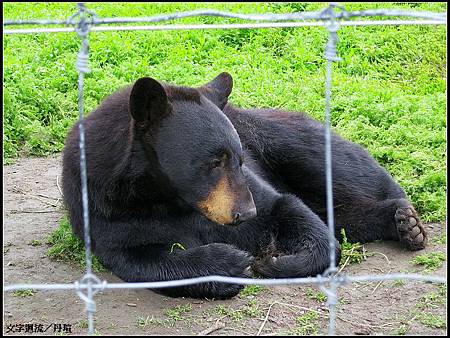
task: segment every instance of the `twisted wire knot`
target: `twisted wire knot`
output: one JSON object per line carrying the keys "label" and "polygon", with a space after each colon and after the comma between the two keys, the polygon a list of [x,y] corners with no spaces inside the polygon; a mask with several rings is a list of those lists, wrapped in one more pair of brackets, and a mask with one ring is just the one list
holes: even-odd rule
{"label": "twisted wire knot", "polygon": [[86,73],[90,72],[89,63],[88,65],[89,59],[89,55],[83,50],[82,50],[78,53],[77,64],[76,62],[76,67],[79,72]]}
{"label": "twisted wire knot", "polygon": [[88,286],[88,283],[91,282],[91,287],[95,285],[101,286],[92,290],[92,296],[99,292],[104,290],[106,286],[107,282],[105,280],[101,281],[98,277],[93,274],[86,273],[80,281],[81,282],[75,281],[75,289],[78,296],[85,302],[87,311],[90,312],[96,312],[96,305],[92,298],[87,296],[83,291],[82,286]]}
{"label": "twisted wire knot", "polygon": [[325,51],[325,58],[329,61],[341,61],[342,59],[337,56],[337,48],[338,38],[337,31],[339,30],[340,26],[336,19],[337,19],[337,12],[335,12],[335,8],[339,8],[341,11],[343,17],[348,17],[348,13],[343,6],[339,5],[336,3],[332,2],[321,14],[322,19],[325,20],[325,24],[329,32],[330,36]]}
{"label": "twisted wire knot", "polygon": [[89,53],[89,46],[87,37],[90,31],[91,26],[96,24],[97,17],[96,13],[87,9],[84,3],[79,3],[77,4],[79,11],[73,15],[67,20],[67,24],[75,26],[75,30],[76,32],[82,40],[82,46],[80,52],[79,52],[76,66],[78,71],[81,73],[86,73],[91,72],[88,65]]}

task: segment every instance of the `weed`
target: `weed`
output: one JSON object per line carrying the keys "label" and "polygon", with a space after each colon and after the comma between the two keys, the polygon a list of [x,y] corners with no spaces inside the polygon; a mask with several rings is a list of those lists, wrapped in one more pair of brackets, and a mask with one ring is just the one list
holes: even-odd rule
{"label": "weed", "polygon": [[218,315],[222,316],[226,316],[230,318],[234,321],[239,321],[243,319],[244,317],[242,311],[233,309],[229,307],[226,307],[222,305],[218,305],[215,309],[215,311]]}
{"label": "weed", "polygon": [[232,319],[233,321],[238,322],[247,317],[258,317],[262,315],[262,312],[256,300],[250,300],[247,304],[242,307],[238,309],[234,309],[230,307],[226,307],[222,305],[219,305],[214,309],[215,313],[221,316],[226,316]]}
{"label": "weed", "polygon": [[308,288],[306,291],[306,296],[310,299],[315,300],[318,302],[325,302],[327,298],[325,294],[321,291],[313,290],[312,288]]}
{"label": "weed", "polygon": [[252,300],[251,300],[240,310],[244,316],[250,317],[254,318],[259,317],[262,315],[262,310],[260,309],[258,304],[256,300],[254,299]]}
{"label": "weed", "polygon": [[363,245],[359,243],[352,243],[348,242],[345,231],[342,227],[341,232],[342,237],[341,248],[341,255],[340,266],[357,263],[359,263],[367,259],[367,255],[368,256],[372,254],[367,253]]}
{"label": "weed", "polygon": [[418,313],[417,314],[417,318],[419,322],[428,327],[438,329],[443,329],[447,327],[446,324],[446,320],[442,316],[438,315],[428,312],[420,312]]}
{"label": "weed", "polygon": [[395,286],[400,287],[404,286],[406,283],[406,281],[402,279],[397,279],[399,280],[395,280],[393,283]]}
{"label": "weed", "polygon": [[416,307],[422,310],[424,309],[431,308],[438,308],[446,304],[447,296],[447,289],[442,288],[442,286],[446,287],[446,285],[440,285],[437,291],[435,292],[431,292],[426,294],[420,298]]}
{"label": "weed", "polygon": [[43,244],[42,241],[38,240],[33,240],[29,242],[28,245],[35,246],[41,246]]}
{"label": "weed", "polygon": [[172,320],[174,321],[178,321],[183,319],[183,315],[192,311],[192,308],[190,304],[186,304],[188,305],[179,305],[171,309],[167,310],[165,314]]}
{"label": "weed", "polygon": [[404,335],[408,332],[409,328],[409,326],[405,324],[401,324],[399,327],[394,330],[393,335]]}
{"label": "weed", "polygon": [[140,316],[137,320],[137,324],[139,328],[144,329],[148,326],[151,325],[160,325],[164,326],[167,324],[167,320],[158,319],[153,316],[146,316],[145,318]]}
{"label": "weed", "polygon": [[440,244],[445,245],[447,242],[447,238],[445,234],[438,236],[434,238],[433,238],[432,242],[436,244]]}
{"label": "weed", "polygon": [[240,296],[246,297],[251,296],[255,296],[259,294],[260,292],[264,290],[264,287],[259,285],[254,285],[248,284],[250,285],[246,285],[242,291],[240,292]]}
{"label": "weed", "polygon": [[[85,247],[83,242],[76,237],[73,233],[67,215],[61,219],[60,226],[55,231],[50,234],[47,241],[51,246],[47,251],[47,255],[50,259],[65,261],[73,261],[79,264],[83,269],[85,266]],[[102,264],[97,256],[93,255],[92,258],[93,270],[97,272],[107,271],[106,269]]]}
{"label": "weed", "polygon": [[88,321],[86,320],[81,320],[75,325],[77,326],[81,329],[85,329],[88,328]]}
{"label": "weed", "polygon": [[425,267],[425,272],[432,272],[436,270],[441,267],[443,263],[446,259],[446,256],[444,252],[439,251],[437,252],[432,252],[416,256],[411,262],[413,264],[417,265],[421,265]]}
{"label": "weed", "polygon": [[26,289],[22,290],[17,290],[13,292],[13,295],[19,297],[27,297],[34,296],[35,292],[34,290],[30,289]]}
{"label": "weed", "polygon": [[292,333],[299,335],[317,335],[319,327],[318,326],[319,320],[319,316],[317,312],[311,311],[309,311],[304,314],[296,318],[297,326],[294,328]]}

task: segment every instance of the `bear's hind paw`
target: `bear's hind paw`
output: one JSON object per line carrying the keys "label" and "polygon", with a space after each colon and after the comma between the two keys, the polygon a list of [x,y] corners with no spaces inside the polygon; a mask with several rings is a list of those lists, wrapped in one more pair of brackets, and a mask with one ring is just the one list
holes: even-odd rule
{"label": "bear's hind paw", "polygon": [[414,208],[410,205],[406,207],[400,207],[396,210],[395,217],[396,224],[400,242],[405,245],[409,249],[414,251],[419,250],[424,248],[427,242],[427,235],[425,230]]}

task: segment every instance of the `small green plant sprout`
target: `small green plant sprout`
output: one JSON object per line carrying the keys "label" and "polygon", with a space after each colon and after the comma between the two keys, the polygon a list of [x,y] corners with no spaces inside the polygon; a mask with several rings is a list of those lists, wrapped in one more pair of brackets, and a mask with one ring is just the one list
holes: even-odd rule
{"label": "small green plant sprout", "polygon": [[254,285],[248,284],[250,285],[246,285],[242,291],[240,292],[240,296],[245,297],[255,296],[261,292],[261,291],[265,288],[259,285]]}
{"label": "small green plant sprout", "polygon": [[404,324],[401,324],[399,327],[394,330],[393,335],[405,335],[407,332],[409,328],[408,325]]}
{"label": "small green plant sprout", "polygon": [[436,244],[443,244],[443,245],[447,243],[447,238],[445,234],[434,238],[433,238],[432,242]]}
{"label": "small green plant sprout", "polygon": [[236,322],[241,321],[244,317],[244,313],[243,315],[242,311],[230,308],[231,307],[226,307],[222,305],[218,305],[215,309],[215,311],[218,315],[222,316],[226,316],[230,318],[234,321]]}
{"label": "small green plant sprout", "polygon": [[367,252],[362,244],[358,243],[352,243],[348,242],[345,231],[345,229],[341,229],[342,240],[341,247],[341,259],[340,264],[341,268],[342,268],[350,264],[359,263],[367,259],[368,256],[373,255]]}
{"label": "small green plant sprout", "polygon": [[313,288],[308,288],[306,291],[306,296],[310,299],[315,300],[322,303],[323,302],[325,302],[327,298],[325,294],[321,291],[317,291],[312,289]]}
{"label": "small green plant sprout", "polygon": [[32,241],[28,242],[28,245],[35,246],[41,246],[43,244],[42,241],[38,240],[30,240]]}
{"label": "small green plant sprout", "polygon": [[406,281],[402,279],[398,279],[394,281],[393,284],[398,287],[401,287],[405,285],[406,283]]}
{"label": "small green plant sprout", "polygon": [[424,266],[425,268],[424,272],[432,272],[436,270],[441,267],[444,261],[446,260],[446,256],[444,252],[439,251],[437,252],[432,252],[416,256],[411,262],[412,264]]}
{"label": "small green plant sprout", "polygon": [[446,289],[442,288],[443,286],[446,287],[446,285],[444,284],[439,286],[437,291],[431,292],[426,294],[420,298],[416,306],[419,309],[431,309],[438,308],[445,305],[446,303],[447,298],[447,294]]}
{"label": "small green plant sprout", "polygon": [[292,333],[299,335],[317,335],[319,327],[318,328],[319,317],[318,313],[314,311],[309,311],[304,314],[296,318],[297,327],[294,329]]}
{"label": "small green plant sprout", "polygon": [[251,299],[242,309],[238,310],[241,311],[244,316],[250,317],[254,318],[259,317],[263,314],[261,309],[260,309],[256,299]]}
{"label": "small green plant sprout", "polygon": [[79,321],[78,321],[76,325],[78,327],[81,329],[85,329],[88,328],[88,321],[84,319]]}
{"label": "small green plant sprout", "polygon": [[174,322],[170,319],[160,319],[156,318],[153,316],[149,317],[151,316],[142,317],[144,316],[139,316],[137,320],[137,325],[140,329],[144,329],[148,326],[152,325],[169,326]]}
{"label": "small green plant sprout", "polygon": [[165,314],[172,320],[174,321],[178,321],[183,319],[183,315],[192,311],[192,308],[190,304],[185,304],[187,305],[179,305],[171,309],[167,310]]}
{"label": "small green plant sprout", "polygon": [[418,313],[417,319],[418,317],[419,322],[428,327],[436,329],[443,329],[447,327],[446,320],[442,316],[433,314],[434,313],[426,312],[420,312],[422,313]]}
{"label": "small green plant sprout", "polygon": [[172,245],[169,253],[172,254],[175,248],[178,248],[182,250],[186,250],[186,248],[180,243],[173,243]]}
{"label": "small green plant sprout", "polygon": [[17,290],[13,292],[13,295],[19,297],[29,297],[34,295],[35,293],[35,291],[31,289],[26,289],[22,290]]}

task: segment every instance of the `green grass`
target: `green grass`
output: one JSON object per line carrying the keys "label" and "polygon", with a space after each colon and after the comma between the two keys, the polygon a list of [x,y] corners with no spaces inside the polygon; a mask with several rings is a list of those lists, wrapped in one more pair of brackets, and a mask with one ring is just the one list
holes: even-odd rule
{"label": "green grass", "polygon": [[233,321],[238,322],[246,318],[255,318],[263,316],[263,312],[260,308],[259,305],[255,299],[250,300],[244,305],[237,309],[235,309],[230,306],[219,305],[214,308],[215,314],[222,316],[226,316],[233,320]]}
{"label": "green grass", "polygon": [[155,325],[160,325],[164,326],[170,325],[170,320],[168,319],[164,320],[155,318],[154,316],[146,316],[145,318],[141,316],[139,316],[137,320],[137,324],[139,328],[144,329],[148,326]]}
{"label": "green grass", "polygon": [[261,293],[264,289],[264,287],[259,285],[252,285],[248,284],[250,285],[246,285],[242,291],[240,292],[240,296],[243,297],[255,296]]}
{"label": "green grass", "polygon": [[426,272],[432,272],[436,270],[441,267],[443,263],[446,259],[446,254],[443,252],[440,251],[436,252],[432,252],[416,256],[411,262],[412,264],[424,266]]}
{"label": "green grass", "polygon": [[[47,243],[51,245],[47,251],[47,255],[50,259],[69,262],[70,261],[76,262],[80,267],[85,268],[86,264],[85,249],[84,243],[73,234],[68,218],[65,216],[60,220],[60,225],[56,230],[52,232],[48,238]],[[94,271],[98,272],[107,271],[97,256],[93,255],[92,258],[92,266]]]}
{"label": "green grass", "polygon": [[[446,26],[373,26],[369,27],[342,27],[339,31],[338,53],[344,59],[333,67],[333,127],[343,136],[366,147],[370,152],[404,187],[424,221],[443,221],[446,214],[445,192],[446,178]],[[104,97],[142,76],[151,76],[157,79],[182,85],[195,86],[205,83],[222,71],[229,71],[235,79],[231,102],[246,107],[276,107],[305,112],[323,121],[325,62],[323,55],[328,33],[321,27],[309,28],[257,29],[240,30],[99,32],[90,34],[90,65],[92,72],[87,75],[85,86],[85,104],[88,112],[97,106]],[[34,35],[4,35],[4,163],[10,163],[23,154],[40,156],[61,151],[68,131],[77,119],[77,73],[75,65],[80,43],[76,34],[59,33]],[[286,12],[323,9],[325,4],[318,3],[182,3],[89,3],[88,8],[93,9],[100,17],[123,16],[144,16],[203,8],[209,8],[243,13]],[[66,19],[76,11],[75,3],[4,3],[4,17],[8,19]],[[343,3],[348,10],[388,7],[443,12],[447,10],[446,3]],[[241,21],[234,19],[204,17],[179,20],[175,23],[228,23]]]}
{"label": "green grass", "polygon": [[421,313],[417,313],[419,322],[428,327],[435,329],[443,329],[447,327],[445,317],[428,312],[419,312]]}
{"label": "green grass", "polygon": [[345,231],[342,227],[341,232],[342,237],[341,248],[341,255],[340,266],[352,264],[356,264],[360,263],[368,257],[366,256],[372,255],[369,253],[367,253],[363,245],[357,242],[353,243],[348,242]]}
{"label": "green grass", "polygon": [[309,288],[306,290],[306,294],[307,298],[314,300],[315,300],[320,303],[325,302],[327,299],[326,295],[321,291],[315,290],[311,288]]}
{"label": "green grass", "polygon": [[28,297],[32,296],[37,292],[31,289],[26,289],[24,290],[17,290],[13,292],[13,296],[20,297],[25,298],[23,297]]}
{"label": "green grass", "polygon": [[180,305],[175,307],[171,309],[168,309],[165,314],[169,317],[168,318],[174,321],[184,320],[183,319],[184,314],[188,313],[192,311],[192,308],[190,304],[186,304],[188,305]]}
{"label": "green grass", "polygon": [[296,318],[297,325],[293,330],[291,333],[298,335],[316,335],[318,334],[319,326],[318,327],[319,319],[319,314],[313,311],[309,311],[304,314]]}
{"label": "green grass", "polygon": [[444,233],[443,235],[438,236],[434,238],[433,238],[432,242],[436,244],[441,244],[445,245],[447,242],[447,237]]}
{"label": "green grass", "polygon": [[28,245],[35,246],[41,246],[43,244],[42,241],[38,240],[33,240],[29,242]]}

